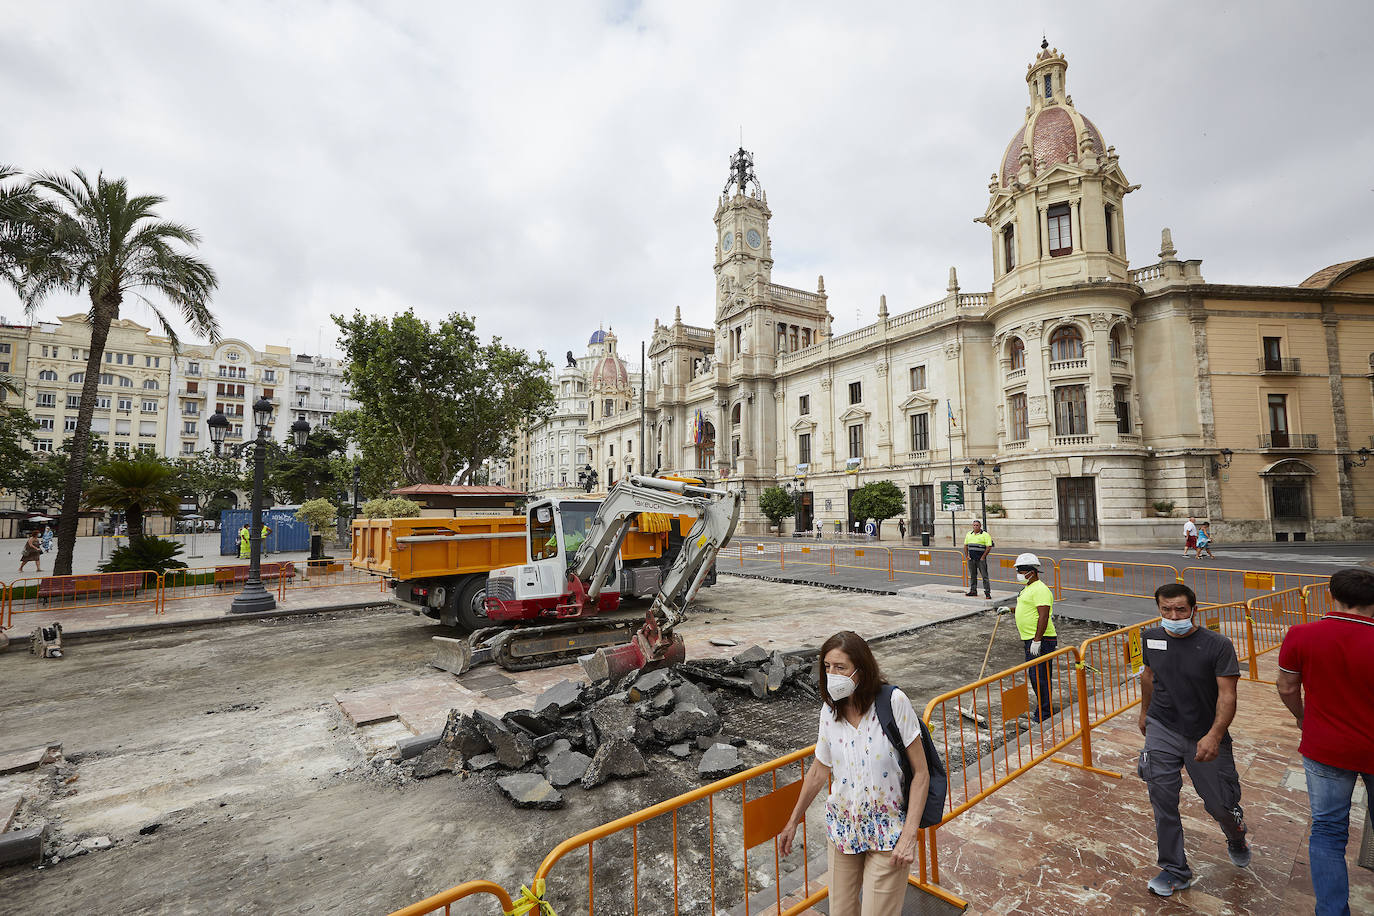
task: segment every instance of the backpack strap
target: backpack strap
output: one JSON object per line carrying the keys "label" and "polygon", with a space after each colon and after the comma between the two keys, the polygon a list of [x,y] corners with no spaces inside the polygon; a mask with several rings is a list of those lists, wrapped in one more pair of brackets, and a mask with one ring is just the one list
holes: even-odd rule
{"label": "backpack strap", "polygon": [[893,747],[903,774],[902,785],[902,811],[906,810],[909,800],[910,788],[914,773],[892,709],[892,695],[896,687],[890,684],[884,684],[880,688],[875,701],[875,709],[880,726]]}

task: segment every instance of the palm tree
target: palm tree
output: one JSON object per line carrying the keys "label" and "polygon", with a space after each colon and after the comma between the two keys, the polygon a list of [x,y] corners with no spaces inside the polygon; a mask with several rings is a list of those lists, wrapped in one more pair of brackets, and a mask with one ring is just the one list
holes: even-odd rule
{"label": "palm tree", "polygon": [[176,470],[168,466],[152,460],[111,461],[85,493],[85,502],[89,508],[107,507],[125,513],[129,536],[132,541],[144,536],[144,514],[150,510],[156,510],[173,517],[179,509],[181,487]]}
{"label": "palm tree", "polygon": [[30,240],[31,230],[27,217],[34,199],[32,185],[28,183],[8,184],[9,180],[19,175],[18,170],[0,162],[0,278],[18,291],[22,291],[22,267],[25,260],[26,242]]}
{"label": "palm tree", "polygon": [[70,575],[85,472],[86,458],[101,366],[111,323],[118,318],[126,295],[138,297],[155,315],[176,354],[180,348],[177,334],[159,307],[142,294],[145,289],[156,293],[176,307],[194,332],[218,343],[219,325],[209,309],[209,299],[219,282],[209,265],[173,246],[177,244],[195,247],[200,235],[189,227],[160,219],[154,209],[165,199],[154,195],[130,196],[124,179],[108,180],[98,173],[94,186],[82,171],[74,169],[71,177],[46,173],[33,176],[33,187],[41,193],[26,215],[38,239],[24,262],[23,304],[30,314],[47,295],[56,290],[89,295],[91,342],[58,528],[58,551],[53,574]]}

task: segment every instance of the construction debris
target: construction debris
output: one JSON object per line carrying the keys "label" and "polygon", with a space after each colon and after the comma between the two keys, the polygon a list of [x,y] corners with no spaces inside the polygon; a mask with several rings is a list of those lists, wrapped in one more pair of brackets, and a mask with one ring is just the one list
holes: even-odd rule
{"label": "construction debris", "polygon": [[49,626],[35,628],[30,637],[30,653],[42,658],[61,658],[63,654],[62,649],[62,624],[55,622]]}
{"label": "construction debris", "polygon": [[0,776],[37,769],[41,766],[58,760],[62,753],[62,746],[56,742],[35,747],[0,752]]}
{"label": "construction debris", "polygon": [[452,709],[437,744],[429,745],[434,736],[409,740],[397,749],[402,762],[409,758],[417,779],[448,772],[464,775],[492,770],[503,771],[496,784],[518,807],[560,807],[565,801],[559,790],[576,784],[591,790],[609,780],[639,777],[650,771],[647,757],[657,752],[684,760],[704,751],[697,768],[702,778],[711,779],[741,771],[745,765],[739,754],[745,740],[722,733],[722,718],[716,707],[717,691],[728,690],[767,700],[792,692],[816,698],[814,662],[753,645],[729,659],[705,660],[645,672],[633,671],[616,681],[593,684],[564,680],[543,691],[531,709],[516,709],[498,717],[481,710],[465,714]]}

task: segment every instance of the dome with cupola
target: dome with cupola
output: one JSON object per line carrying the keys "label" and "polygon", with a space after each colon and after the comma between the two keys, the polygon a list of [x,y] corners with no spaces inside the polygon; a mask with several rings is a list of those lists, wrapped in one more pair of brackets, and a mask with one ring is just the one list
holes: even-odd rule
{"label": "dome with cupola", "polygon": [[630,391],[630,379],[627,365],[616,353],[616,337],[613,332],[597,331],[601,338],[597,343],[604,344],[605,354],[596,359],[591,370],[589,381],[592,393],[626,393]]}
{"label": "dome with cupola", "polygon": [[1042,42],[1041,51],[1029,65],[1026,79],[1031,98],[1025,122],[1005,149],[998,177],[1002,187],[1009,187],[1016,181],[1023,167],[1028,166],[1030,180],[1058,165],[1102,156],[1108,151],[1098,127],[1074,108],[1065,83],[1067,61],[1062,53]]}

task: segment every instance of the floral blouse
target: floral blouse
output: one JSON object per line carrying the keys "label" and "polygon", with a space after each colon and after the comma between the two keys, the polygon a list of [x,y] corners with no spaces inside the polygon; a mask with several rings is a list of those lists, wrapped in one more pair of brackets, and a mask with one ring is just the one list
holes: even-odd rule
{"label": "floral blouse", "polygon": [[[843,718],[837,720],[829,707],[823,705],[815,751],[816,760],[832,769],[831,790],[826,803],[826,821],[829,839],[840,852],[890,851],[895,847],[904,823],[901,768],[897,752],[879,724],[875,704],[866,711],[856,728]],[[900,689],[892,691],[892,710],[902,739],[908,746],[919,737],[918,717],[910,701]]]}

